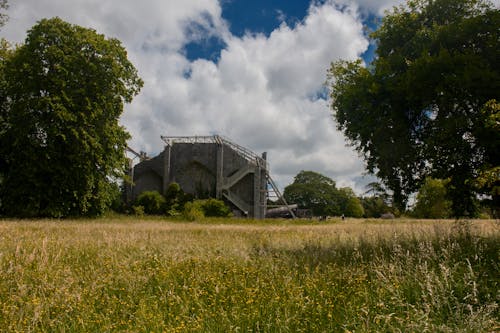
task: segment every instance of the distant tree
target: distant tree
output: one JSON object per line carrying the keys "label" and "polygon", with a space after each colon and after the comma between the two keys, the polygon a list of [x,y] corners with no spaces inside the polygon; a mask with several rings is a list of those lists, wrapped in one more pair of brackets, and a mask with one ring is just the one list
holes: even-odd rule
{"label": "distant tree", "polygon": [[388,206],[383,197],[376,196],[372,196],[370,197],[365,197],[361,198],[361,203],[363,207],[364,212],[363,216],[367,218],[377,218],[381,217],[384,213],[392,212],[392,208]]}
{"label": "distant tree", "polygon": [[446,187],[449,180],[443,180],[427,178],[417,194],[415,207],[413,211],[413,216],[420,218],[432,218],[436,219],[443,218],[447,218],[451,216],[451,202],[448,200]]}
{"label": "distant tree", "polygon": [[334,180],[333,180],[328,177],[316,172],[312,171],[301,171],[295,176],[294,180],[294,184],[318,184],[330,186],[335,188],[336,184]]}
{"label": "distant tree", "polygon": [[350,62],[342,61],[333,63],[329,72],[332,106],[337,126],[364,157],[369,172],[376,174],[393,193],[393,201],[399,209],[404,209],[410,194],[416,192],[428,176],[441,179],[450,178],[448,193],[452,201],[452,210],[454,216],[473,216],[476,212],[475,198],[477,191],[473,182],[485,166],[489,169],[499,166],[498,141],[498,136],[484,130],[490,114],[482,112],[491,100],[500,100],[500,76],[498,54],[500,47],[500,12],[484,0],[409,0],[406,4],[396,8],[384,17],[380,26],[371,36],[377,44],[377,56],[368,68],[363,66],[360,61]]}
{"label": "distant tree", "polygon": [[341,215],[338,199],[338,191],[335,186],[335,182],[331,179],[318,173],[311,171],[300,171],[295,177],[293,183],[284,188],[284,198],[289,203],[297,204],[300,209],[311,209],[314,215],[318,216]]}
{"label": "distant tree", "polygon": [[352,189],[348,187],[344,187],[337,190],[336,197],[336,202],[340,209],[340,213],[348,217],[362,217],[364,213],[364,210],[361,202]]}
{"label": "distant tree", "polygon": [[346,205],[344,209],[344,215],[350,217],[360,218],[363,217],[364,213],[364,209],[361,202],[359,198],[356,197],[352,197],[347,200]]}
{"label": "distant tree", "polygon": [[4,86],[0,118],[2,122],[0,132],[0,174],[4,175],[0,187],[0,210],[9,215],[24,216],[48,216],[61,217],[73,215],[98,215],[107,209],[113,198],[113,180],[123,175],[126,163],[124,149],[130,134],[117,122],[123,110],[123,104],[131,102],[143,84],[134,67],[128,60],[126,51],[117,39],[108,39],[92,30],[67,23],[58,18],[40,20],[28,33],[25,44],[17,48],[12,55],[2,62]]}

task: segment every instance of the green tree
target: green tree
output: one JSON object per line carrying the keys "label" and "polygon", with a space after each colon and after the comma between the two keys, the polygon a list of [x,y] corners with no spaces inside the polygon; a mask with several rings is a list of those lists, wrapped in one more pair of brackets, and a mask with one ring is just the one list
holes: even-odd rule
{"label": "green tree", "polygon": [[361,203],[363,207],[364,212],[363,216],[367,218],[380,218],[384,214],[392,211],[391,207],[388,206],[383,198],[378,196],[372,196],[370,197],[365,197],[361,198]]}
{"label": "green tree", "polygon": [[2,99],[1,118],[3,122],[0,137],[1,173],[4,177],[0,187],[0,209],[8,215],[25,216],[43,216],[100,215],[112,201],[112,181],[124,173],[126,162],[124,151],[129,134],[118,122],[124,103],[130,103],[143,84],[134,67],[128,60],[126,51],[117,39],[108,39],[92,30],[67,23],[58,18],[40,20],[28,33],[24,44],[2,63],[6,99]]}
{"label": "green tree", "polygon": [[348,217],[362,217],[364,213],[364,210],[361,202],[352,189],[348,187],[344,187],[337,190],[336,197],[336,201],[340,209],[340,213]]}
{"label": "green tree", "polygon": [[332,105],[338,129],[342,131],[354,147],[364,156],[368,171],[377,175],[393,193],[393,201],[400,210],[405,208],[409,195],[417,190],[428,176],[441,179],[450,178],[448,192],[452,202],[452,211],[456,217],[476,214],[474,181],[483,165],[498,166],[498,151],[490,150],[492,138],[498,144],[497,137],[484,136],[485,116],[481,111],[489,100],[499,99],[500,81],[498,56],[500,23],[500,12],[483,0],[410,0],[384,17],[380,26],[371,36],[377,44],[377,57],[368,68],[362,66],[361,61],[350,62],[342,61],[333,63],[329,71]]}
{"label": "green tree", "polygon": [[341,215],[340,208],[338,201],[338,191],[335,186],[335,182],[331,179],[318,173],[311,171],[300,171],[295,177],[293,183],[284,188],[284,197],[287,202],[297,204],[300,209],[311,209],[314,215],[318,216]]}
{"label": "green tree", "polygon": [[364,213],[364,209],[361,202],[359,198],[355,197],[352,197],[348,199],[348,200],[345,207],[344,214],[345,216],[359,218],[363,217]]}
{"label": "green tree", "polygon": [[451,203],[447,198],[447,193],[446,186],[449,180],[443,180],[427,178],[417,194],[415,207],[413,213],[414,216],[420,218],[432,218],[436,219],[443,218],[447,218],[451,216]]}

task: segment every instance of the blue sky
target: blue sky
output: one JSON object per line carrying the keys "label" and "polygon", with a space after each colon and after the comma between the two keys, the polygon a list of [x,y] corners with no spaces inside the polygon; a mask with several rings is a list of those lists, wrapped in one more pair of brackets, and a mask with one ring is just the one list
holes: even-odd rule
{"label": "blue sky", "polygon": [[[307,13],[309,6],[309,0],[288,1],[284,0],[271,0],[267,1],[263,0],[244,1],[238,0],[221,1],[222,16],[229,24],[229,31],[235,36],[242,37],[246,34],[263,34],[267,36],[284,22],[292,26],[303,20]],[[207,37],[209,38],[191,42],[185,46],[186,54],[187,58],[192,61],[201,58],[212,60],[217,60],[222,49],[226,46],[221,38],[213,37]]]}
{"label": "blue sky", "polygon": [[[293,27],[303,21],[307,14],[311,1],[309,0],[255,0],[251,1],[247,0],[227,0],[221,2],[222,12],[222,17],[229,22],[229,31],[235,36],[242,37],[246,34],[262,34],[268,36],[283,23]],[[226,46],[222,39],[214,36],[208,36],[205,39],[194,41],[185,46],[186,57],[192,61],[200,58],[217,61],[220,55],[220,51]],[[368,31],[375,29],[380,21],[380,16],[375,13],[365,11],[362,15],[363,24],[367,27]],[[366,51],[361,55],[365,62],[370,63],[374,56],[375,45],[370,45]]]}
{"label": "blue sky", "polygon": [[16,43],[23,41],[29,28],[42,18],[58,16],[69,22],[94,29],[98,32],[121,40],[145,84],[141,92],[130,105],[126,105],[121,121],[133,137],[129,143],[132,148],[156,155],[164,148],[160,135],[200,135],[221,134],[258,153],[267,152],[272,176],[281,188],[292,182],[295,175],[302,170],[314,170],[334,179],[339,186],[348,186],[360,193],[364,192],[364,185],[373,180],[364,176],[363,160],[346,143],[342,134],[336,130],[324,84],[330,63],[339,59],[354,60],[360,58],[370,61],[374,53],[366,34],[366,29],[387,10],[403,0],[268,0],[143,0],[29,0],[17,1],[11,0],[9,12],[10,20],[0,31],[0,36]]}

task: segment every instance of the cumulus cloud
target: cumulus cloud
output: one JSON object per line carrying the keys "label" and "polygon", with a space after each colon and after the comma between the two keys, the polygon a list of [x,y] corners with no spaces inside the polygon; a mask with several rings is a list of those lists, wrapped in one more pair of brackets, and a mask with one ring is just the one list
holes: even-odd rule
{"label": "cumulus cloud", "polygon": [[[22,41],[25,31],[40,18],[58,16],[72,23],[94,28],[99,32],[121,40],[145,82],[142,92],[126,109],[121,121],[132,135],[131,146],[154,155],[162,149],[161,135],[203,135],[219,133],[259,153],[267,150],[272,174],[282,188],[286,186],[300,170],[314,170],[333,178],[340,186],[351,186],[361,191],[360,175],[363,171],[363,163],[352,149],[346,146],[343,136],[336,130],[327,102],[323,97],[326,71],[331,61],[339,59],[355,59],[366,50],[368,44],[359,15],[359,5],[344,1],[341,7],[332,1],[312,2],[305,19],[292,26],[283,23],[267,36],[250,32],[241,38],[230,34],[227,22],[222,18],[220,5],[216,0],[150,1],[104,1],[27,0],[11,3],[10,21],[0,33],[11,41]],[[210,37],[217,37],[226,44],[216,61],[201,59],[189,61],[183,48],[190,42]],[[381,3],[392,4],[396,1],[378,1],[358,0],[359,4],[378,12],[384,7]]]}

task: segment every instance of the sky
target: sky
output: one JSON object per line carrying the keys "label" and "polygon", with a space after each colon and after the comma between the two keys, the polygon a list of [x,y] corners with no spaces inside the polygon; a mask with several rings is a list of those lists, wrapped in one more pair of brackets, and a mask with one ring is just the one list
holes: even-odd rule
{"label": "sky", "polygon": [[373,28],[377,18],[401,0],[146,0],[9,0],[9,20],[0,32],[0,36],[14,43],[21,43],[25,39],[27,30],[43,18],[59,17],[71,23],[95,29],[99,33],[119,39],[145,83],[141,92],[125,109],[120,121],[132,135],[129,146],[155,157],[165,145],[159,136],[223,135],[259,154],[266,151],[272,177],[281,189],[293,182],[294,176],[302,170],[317,171],[335,180],[338,187],[350,186],[359,194],[364,193],[364,186],[375,179],[365,175],[364,162],[336,129],[325,88],[326,73],[331,62],[341,59],[352,60],[360,58],[367,62],[372,59],[374,46],[369,43],[367,28]]}

